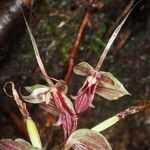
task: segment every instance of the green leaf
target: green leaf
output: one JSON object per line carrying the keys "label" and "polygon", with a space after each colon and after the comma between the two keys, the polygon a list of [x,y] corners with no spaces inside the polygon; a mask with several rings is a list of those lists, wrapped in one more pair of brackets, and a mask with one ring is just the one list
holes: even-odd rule
{"label": "green leaf", "polygon": [[68,150],[73,147],[74,147],[74,149],[78,148],[79,149],[84,147],[84,149],[90,150],[88,149],[97,150],[111,150],[111,148],[108,142],[105,137],[101,134],[97,132],[87,129],[79,129],[72,133],[66,142],[64,148],[64,150]]}
{"label": "green leaf", "polygon": [[77,75],[86,76],[90,74],[94,71],[94,68],[92,66],[85,62],[82,62],[78,64],[73,68],[73,70]]}
{"label": "green leaf", "polygon": [[111,73],[102,71],[99,73],[101,74],[101,78],[99,79],[99,83],[96,88],[95,92],[99,95],[109,100],[115,100],[125,95],[130,95],[130,94],[121,83],[119,80],[114,77]]}

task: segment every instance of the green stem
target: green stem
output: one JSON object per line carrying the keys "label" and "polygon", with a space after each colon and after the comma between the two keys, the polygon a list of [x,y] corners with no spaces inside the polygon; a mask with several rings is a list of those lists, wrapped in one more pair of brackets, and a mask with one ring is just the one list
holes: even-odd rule
{"label": "green stem", "polygon": [[116,115],[102,122],[91,129],[92,130],[98,132],[100,132],[110,127],[116,123],[120,120],[118,116]]}
{"label": "green stem", "polygon": [[146,108],[150,108],[150,102],[148,101],[141,101],[143,102],[139,102],[136,106],[132,106],[128,108],[123,111],[121,111],[112,117],[109,118],[97,125],[90,130],[92,130],[98,132],[100,132],[110,127],[119,121],[125,118],[129,115],[131,115],[139,112],[145,109]]}

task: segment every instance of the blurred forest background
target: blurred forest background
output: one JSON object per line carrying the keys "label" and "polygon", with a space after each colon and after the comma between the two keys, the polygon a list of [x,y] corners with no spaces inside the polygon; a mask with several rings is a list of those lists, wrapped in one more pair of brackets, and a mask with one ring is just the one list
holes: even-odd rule
{"label": "blurred forest background", "polygon": [[[83,114],[79,120],[79,128],[90,128],[113,115],[138,101],[149,100],[150,96],[150,21],[150,0],[142,0],[133,11],[125,24],[107,57],[103,65],[103,70],[111,72],[114,76],[120,80],[126,88],[132,95],[123,97],[116,101],[108,101],[97,96],[93,104],[97,107]],[[26,31],[25,24],[18,9],[17,15],[9,15],[11,6],[16,5],[16,0],[1,0],[0,5],[0,138],[14,138],[18,137],[28,139],[20,113],[15,103],[12,98],[7,96],[2,89],[6,81],[14,81],[18,90],[20,87],[23,92],[23,87],[39,83],[46,84],[42,77],[36,61],[29,37]],[[32,8],[26,4],[24,10],[27,16],[32,32],[36,39],[43,62],[49,75],[57,79],[63,79],[67,70],[69,58],[69,52],[75,39],[79,26],[82,21],[85,14],[91,6],[89,0],[36,0]],[[95,67],[96,63],[112,32],[124,16],[123,12],[128,10],[133,2],[132,0],[95,0],[92,4],[92,9],[90,9],[90,17],[82,38],[74,60],[76,64],[82,61],[87,62]],[[150,150],[150,110],[146,110],[141,113],[129,117],[103,132],[102,133],[108,140],[114,150]],[[63,134],[61,128],[52,125],[55,120],[54,116],[44,111],[37,105],[27,104],[31,115],[37,124],[45,147],[51,148],[62,142]],[[68,95],[74,95],[82,85],[84,79],[73,74],[68,82],[69,90]],[[10,17],[5,23],[3,19],[6,15]],[[17,7],[12,7],[16,9]]]}

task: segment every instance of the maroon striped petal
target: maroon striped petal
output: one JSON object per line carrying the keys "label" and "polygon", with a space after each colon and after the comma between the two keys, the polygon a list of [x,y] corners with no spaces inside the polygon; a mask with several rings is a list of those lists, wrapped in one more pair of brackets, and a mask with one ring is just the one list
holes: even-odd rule
{"label": "maroon striped petal", "polygon": [[54,103],[59,111],[60,112],[58,121],[54,124],[57,126],[60,126],[58,125],[62,124],[64,132],[65,139],[67,139],[70,134],[76,129],[77,125],[77,116],[72,103],[68,97],[62,93],[60,93],[60,91],[56,89],[52,91],[52,95],[54,102]]}
{"label": "maroon striped petal", "polygon": [[27,149],[23,147],[25,146],[20,145],[18,142],[14,141],[11,139],[2,139],[4,140],[0,140],[0,149],[5,150],[11,150],[9,149],[14,150],[22,150],[20,149],[25,150],[27,150]]}
{"label": "maroon striped petal", "polygon": [[73,116],[75,113],[72,103],[69,99],[68,97],[61,93],[57,90],[53,91],[52,92],[52,96],[55,104],[59,111],[63,113],[67,114],[71,116]]}
{"label": "maroon striped petal", "polygon": [[75,110],[77,113],[78,114],[83,112],[89,108],[90,107],[94,107],[92,103],[94,99],[94,93],[95,85],[97,84],[92,84],[91,86],[85,85],[85,87],[78,92],[77,96],[72,96],[72,97],[74,101]]}
{"label": "maroon striped petal", "polygon": [[18,139],[14,140],[10,139],[3,139],[1,140],[0,141],[0,149],[3,150],[41,150],[39,149],[34,147],[29,143],[26,141],[22,139]]}
{"label": "maroon striped petal", "polygon": [[66,139],[70,136],[72,132],[76,130],[77,126],[77,116],[75,116],[77,115],[71,116],[67,114],[61,113],[60,116],[59,121],[61,122],[58,122],[58,124],[61,123],[63,127],[65,139]]}

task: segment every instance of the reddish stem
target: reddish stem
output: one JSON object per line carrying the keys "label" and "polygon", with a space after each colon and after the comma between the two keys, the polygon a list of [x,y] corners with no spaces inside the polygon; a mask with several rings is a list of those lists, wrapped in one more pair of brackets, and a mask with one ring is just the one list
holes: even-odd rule
{"label": "reddish stem", "polygon": [[68,64],[68,69],[66,74],[64,78],[65,81],[68,82],[71,76],[73,67],[74,65],[74,61],[78,47],[79,47],[83,33],[88,24],[90,16],[91,16],[91,9],[87,9],[84,16],[82,21],[80,25],[75,39],[72,47],[70,50],[70,56]]}
{"label": "reddish stem", "polygon": [[23,4],[27,7],[28,6],[32,6],[35,0],[23,0]]}

